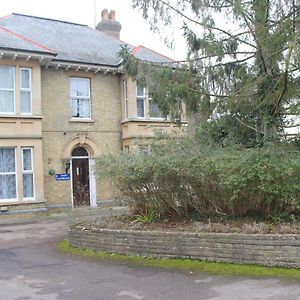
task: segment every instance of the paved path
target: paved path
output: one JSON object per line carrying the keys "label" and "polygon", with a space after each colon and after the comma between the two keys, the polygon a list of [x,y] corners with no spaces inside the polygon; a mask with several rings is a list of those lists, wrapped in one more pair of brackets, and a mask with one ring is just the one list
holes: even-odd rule
{"label": "paved path", "polygon": [[290,280],[266,279],[260,280],[244,278],[233,278],[213,276],[205,274],[189,274],[152,268],[135,267],[122,263],[112,262],[69,256],[59,252],[55,247],[56,242],[67,235],[67,223],[61,222],[44,222],[31,224],[0,226],[0,300],[46,300],[69,299],[90,300],[193,300],[207,299],[212,300],[266,300],[270,299],[279,300],[300,300],[300,282]]}

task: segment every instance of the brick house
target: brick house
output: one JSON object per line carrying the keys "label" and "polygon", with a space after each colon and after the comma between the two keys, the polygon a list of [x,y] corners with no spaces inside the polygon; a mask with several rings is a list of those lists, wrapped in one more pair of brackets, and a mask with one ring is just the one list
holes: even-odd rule
{"label": "brick house", "polygon": [[[176,125],[162,117],[155,103],[149,96],[146,88],[137,84],[122,71],[122,62],[118,56],[121,44],[126,44],[120,40],[121,24],[115,20],[115,11],[102,10],[102,19],[95,29],[79,24],[18,14],[13,14],[0,18],[0,216],[31,212],[44,212],[53,209],[84,205],[96,207],[114,198],[114,193],[109,185],[96,179],[93,169],[96,157],[102,154],[113,153],[138,147],[136,141],[141,139],[145,141],[153,136],[154,128],[162,128],[168,131],[176,129]],[[158,62],[173,60],[142,46],[137,47],[129,46],[137,58]]]}

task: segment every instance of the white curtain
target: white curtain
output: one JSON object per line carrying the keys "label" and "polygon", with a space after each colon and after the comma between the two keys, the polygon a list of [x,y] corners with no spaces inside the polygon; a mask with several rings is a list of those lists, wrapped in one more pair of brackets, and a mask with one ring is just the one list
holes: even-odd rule
{"label": "white curtain", "polygon": [[16,189],[15,158],[15,149],[13,148],[0,148],[0,199],[15,199],[16,197]]}
{"label": "white curtain", "polygon": [[33,174],[23,174],[23,197],[26,198],[32,198],[34,197],[33,182]]}

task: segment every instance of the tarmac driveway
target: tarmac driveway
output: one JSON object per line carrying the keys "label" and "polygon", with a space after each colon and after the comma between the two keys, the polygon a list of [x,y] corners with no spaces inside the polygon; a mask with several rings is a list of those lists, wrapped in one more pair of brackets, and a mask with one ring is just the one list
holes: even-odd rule
{"label": "tarmac driveway", "polygon": [[274,299],[283,300],[287,299],[294,300],[300,299],[300,282],[291,280],[238,278],[213,276],[205,274],[190,274],[153,268],[135,267],[126,264],[69,256],[59,252],[56,248],[56,242],[67,235],[67,225],[64,221],[54,222],[49,221],[30,224],[24,224],[0,226],[0,300],[25,300],[29,299],[40,300],[68,299],[127,300],[195,300],[205,299],[216,300],[220,299],[227,300],[248,300],[252,299],[259,300]]}

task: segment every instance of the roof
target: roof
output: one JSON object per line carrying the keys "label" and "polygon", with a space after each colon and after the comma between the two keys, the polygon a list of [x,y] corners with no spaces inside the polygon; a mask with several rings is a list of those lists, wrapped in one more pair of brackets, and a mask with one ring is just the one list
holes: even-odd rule
{"label": "roof", "polygon": [[0,48],[20,50],[35,52],[44,52],[55,55],[54,61],[64,61],[81,63],[96,64],[108,66],[118,66],[121,62],[118,53],[121,49],[121,45],[128,45],[138,59],[149,60],[154,62],[171,61],[172,60],[147,48],[140,46],[135,48],[128,44],[104,33],[89,27],[85,25],[45,18],[18,14],[15,13],[0,19]]}
{"label": "roof", "polygon": [[141,45],[133,49],[133,55],[137,58],[141,60],[155,62],[159,63],[170,62],[175,62],[174,60],[168,57],[158,53],[155,51],[148,48],[144,46]]}
{"label": "roof", "polygon": [[0,40],[1,48],[9,49],[13,49],[26,51],[35,52],[40,52],[50,54],[54,53],[49,49],[22,36],[13,32],[8,29],[1,26],[0,27]]}

